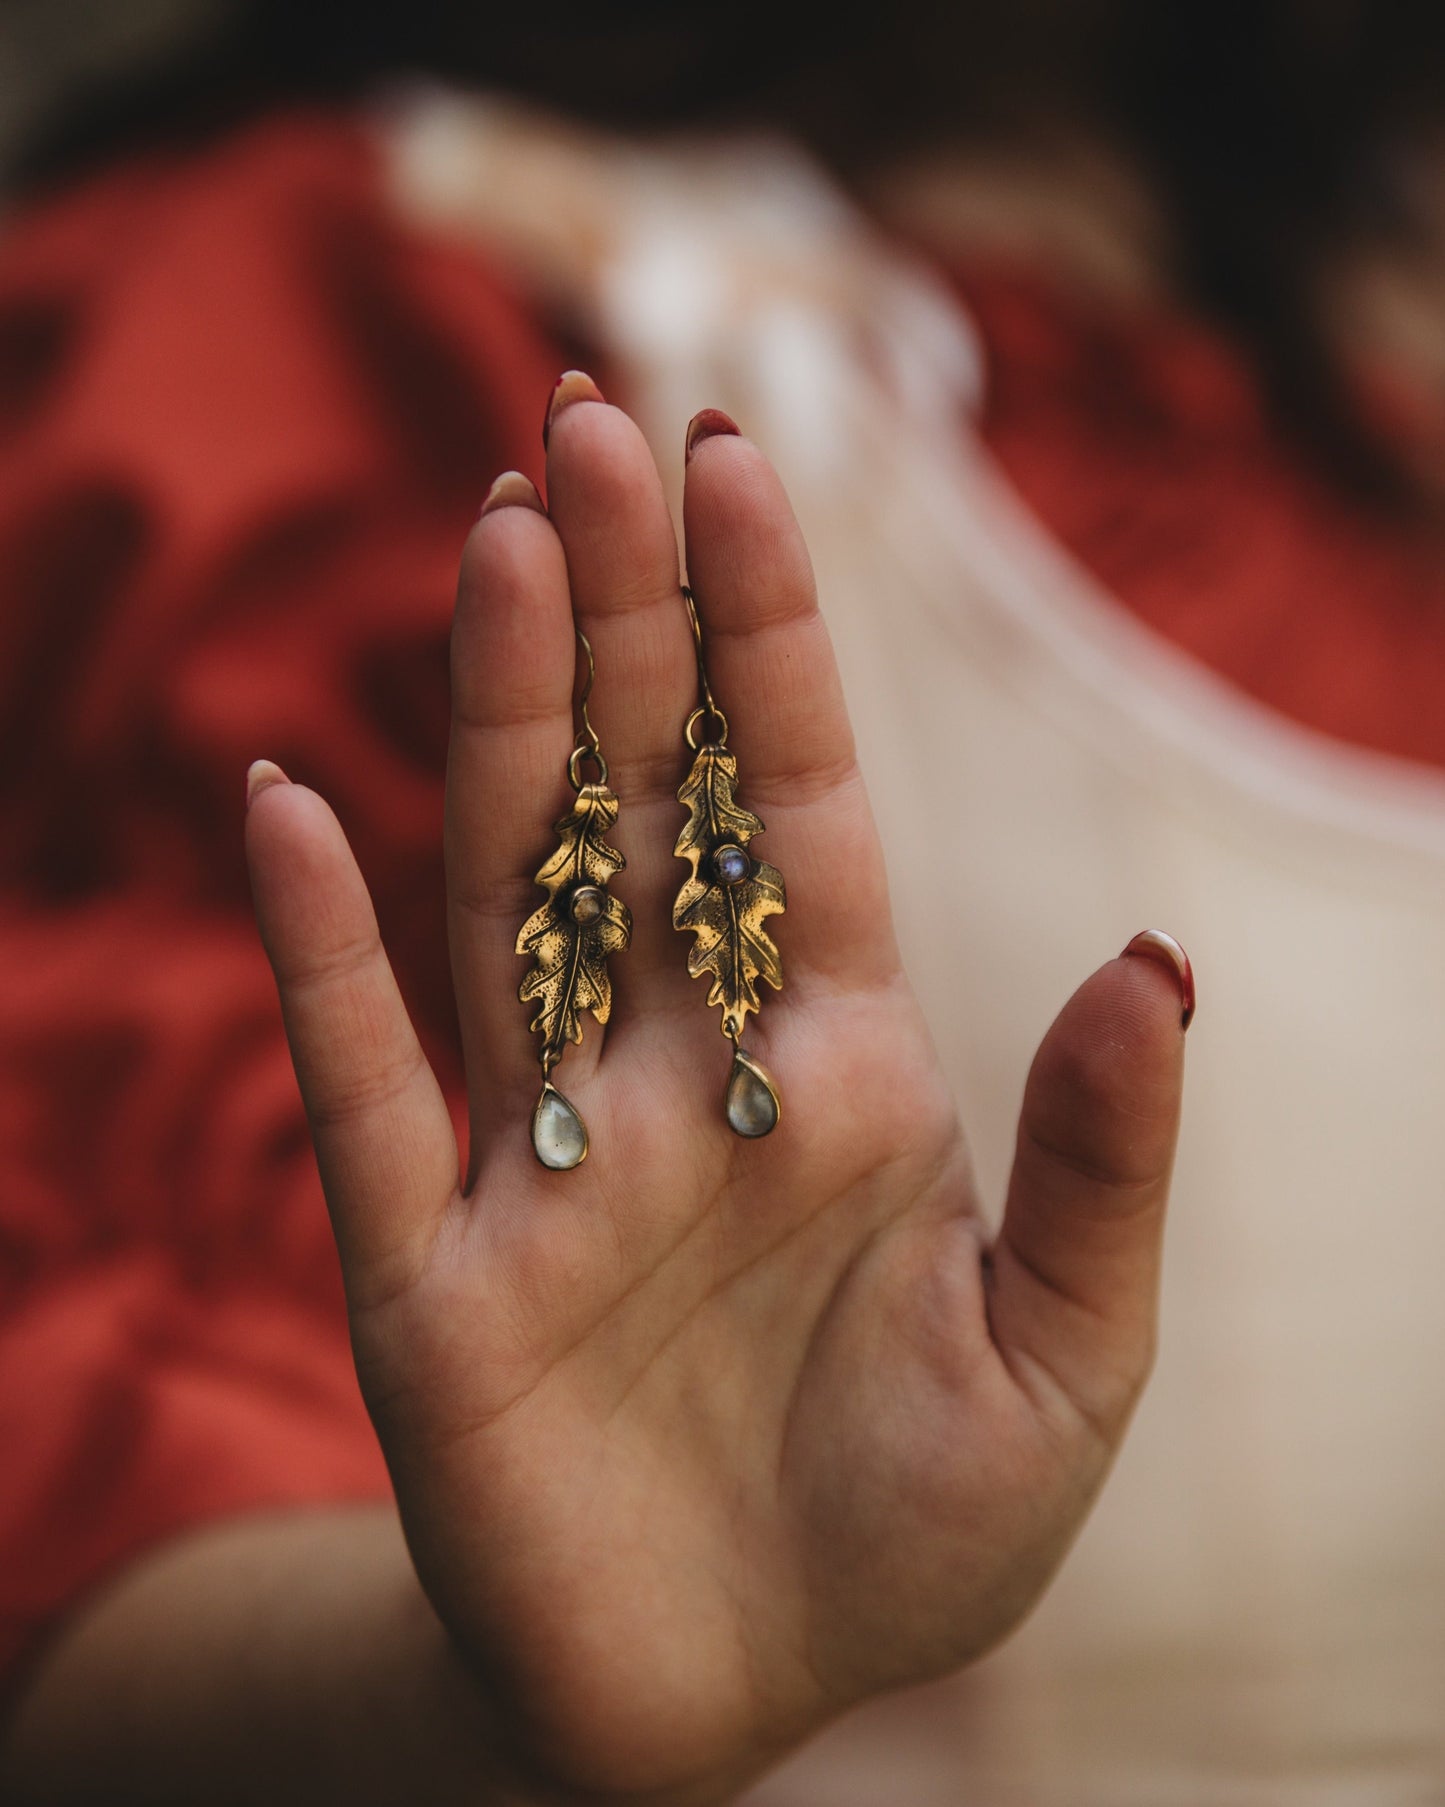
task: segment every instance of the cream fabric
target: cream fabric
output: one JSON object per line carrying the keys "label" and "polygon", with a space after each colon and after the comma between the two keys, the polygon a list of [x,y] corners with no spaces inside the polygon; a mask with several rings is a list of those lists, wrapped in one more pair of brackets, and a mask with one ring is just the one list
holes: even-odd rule
{"label": "cream fabric", "polygon": [[574,138],[502,109],[431,96],[393,113],[384,126],[403,206],[485,241],[575,308],[611,349],[669,482],[680,487],[682,423],[704,404],[731,411],[781,468],[810,541],[891,866],[900,935],[961,1103],[986,1198],[1000,1200],[1031,1050],[1073,985],[1145,925],[1173,932],[1192,954],[1200,989],[1171,1222],[1159,1364],[1114,1477],[1049,1599],[1008,1647],[957,1681],[864,1709],[755,1791],[756,1807],[1096,1807],[1439,1802],[1445,1776],[1445,779],[1312,737],[1232,691],[1143,631],[1052,544],[958,425],[981,381],[970,325],[924,273],[896,260],[795,153],[769,143],[656,152]]}

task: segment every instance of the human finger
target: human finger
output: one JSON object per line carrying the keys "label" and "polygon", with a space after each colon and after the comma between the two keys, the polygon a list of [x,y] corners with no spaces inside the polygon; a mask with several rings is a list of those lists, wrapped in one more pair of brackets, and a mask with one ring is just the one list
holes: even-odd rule
{"label": "human finger", "polygon": [[[494,486],[463,551],[451,641],[452,718],[448,760],[445,830],[449,940],[467,1077],[474,1173],[489,1135],[529,1113],[537,1090],[537,1060],[527,1009],[517,998],[524,967],[516,952],[517,932],[540,899],[533,876],[556,843],[551,828],[572,800],[566,770],[574,739],[572,703],[577,657],[563,548],[534,487],[517,473],[505,473]],[[595,1058],[597,1037],[571,1053],[571,1070]]]}
{"label": "human finger", "polygon": [[681,730],[697,684],[681,589],[678,546],[657,468],[640,430],[622,410],[604,403],[591,379],[569,372],[554,395],[549,427],[547,475],[549,512],[562,540],[575,616],[594,649],[598,677],[590,707],[621,808],[615,839],[628,860],[625,887],[634,925],[624,988],[619,991],[620,1015],[643,1014],[679,983],[678,949],[670,923],[671,901],[682,881],[673,848],[681,818],[676,793],[688,766]]}
{"label": "human finger", "polygon": [[783,869],[789,893],[785,956],[793,966],[861,985],[893,977],[898,969],[882,856],[858,765],[836,661],[818,603],[809,556],[781,483],[764,454],[716,410],[695,417],[689,429],[685,500],[687,567],[700,615],[712,692],[728,721],[728,747],[739,759],[739,798],[763,817],[770,833],[763,856]]}
{"label": "human finger", "polygon": [[1153,1359],[1164,1220],[1181,1105],[1184,1033],[1193,1011],[1193,974],[1187,957],[1172,937],[1148,930],[1081,986],[1052,1025],[1037,1054],[1027,1083],[1006,1210],[993,1256],[992,1329],[1001,1350],[1025,1380],[1056,1390],[1109,1438],[1120,1431]]}
{"label": "human finger", "polygon": [[325,802],[266,762],[257,762],[248,778],[247,852],[260,934],[275,975],[286,1031],[351,1297],[394,1292],[419,1268],[420,1256],[458,1184],[457,1150],[448,1109],[418,1042],[383,949],[369,895],[338,821]]}

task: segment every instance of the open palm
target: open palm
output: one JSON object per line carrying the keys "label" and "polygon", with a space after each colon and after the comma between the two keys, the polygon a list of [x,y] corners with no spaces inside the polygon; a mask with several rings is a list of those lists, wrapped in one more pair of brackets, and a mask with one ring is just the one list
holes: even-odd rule
{"label": "open palm", "polygon": [[[424,1588],[504,1713],[529,1772],[561,1787],[714,1799],[854,1699],[957,1666],[1006,1634],[1044,1587],[1100,1483],[1151,1358],[1160,1234],[1183,1067],[1178,979],[1154,960],[1113,960],[1079,990],[1045,1040],[1029,1082],[1004,1229],[985,1232],[955,1111],[891,934],[884,872],[804,548],[777,479],[755,446],[724,432],[699,443],[686,478],[687,559],[747,804],[768,823],[761,853],[786,873],[789,912],[775,924],[787,978],[748,1034],[784,1099],[780,1128],[756,1143],[732,1135],[720,1111],[730,1052],[669,916],[684,867],[673,855],[696,674],[674,538],[655,467],[633,423],[574,382],[550,434],[548,515],[522,504],[489,509],[466,548],[454,632],[447,849],[452,954],[470,1090],[471,1154],[462,1167],[448,1113],[395,992],[362,880],[333,815],[315,794],[279,781],[258,792],[247,825],[255,888],[343,1262],[357,1363]],[[622,809],[613,839],[629,862],[612,889],[633,911],[633,946],[612,961],[615,1008],[556,1073],[592,1133],[585,1165],[555,1174],[536,1163],[527,1128],[540,1080],[513,946],[568,788],[576,619],[596,649],[593,709]]]}

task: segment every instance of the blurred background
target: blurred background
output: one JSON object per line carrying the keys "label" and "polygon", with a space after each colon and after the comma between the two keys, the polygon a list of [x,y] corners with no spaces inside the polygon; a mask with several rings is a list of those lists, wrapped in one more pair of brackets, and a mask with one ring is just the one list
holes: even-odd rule
{"label": "blurred background", "polygon": [[[801,7],[742,4],[702,21],[669,4],[633,2],[598,20],[591,9],[567,4],[541,24],[447,1],[296,8],[268,0],[7,0],[0,19],[0,170],[16,195],[148,146],[197,142],[282,105],[353,102],[422,78],[521,96],[574,118],[635,131],[751,126],[787,131],[876,203],[878,183],[941,149],[973,155],[973,217],[953,199],[951,232],[1015,244],[1046,229],[1036,216],[1009,224],[1010,182],[1054,191],[1051,231],[1072,237],[1075,257],[1091,223],[1096,263],[1147,262],[1156,282],[1167,277],[1257,351],[1271,396],[1359,483],[1398,481],[1400,451],[1367,447],[1358,408],[1339,395],[1342,359],[1395,357],[1441,382],[1438,96],[1445,32],[1436,9],[1413,0],[1271,0],[1268,5],[1157,9],[1133,0],[1036,0],[1011,8],[905,8],[883,21],[864,8],[841,8],[824,29]],[[1070,222],[1058,216],[1087,193],[1099,218]]]}
{"label": "blurred background", "polygon": [[1407,0],[1284,0],[1199,7],[1116,0],[874,8],[612,6],[306,5],[240,0],[3,0],[0,19],[0,1139],[0,1648],[13,1676],[62,1611],[161,1538],[249,1509],[385,1497],[386,1479],[352,1380],[333,1253],[269,982],[250,923],[239,834],[242,772],[263,754],[331,798],[357,850],[408,999],[449,1096],[461,1095],[439,861],[450,602],[460,541],[499,469],[543,477],[539,424],[556,373],[581,363],[641,421],[676,504],[689,414],[721,405],[777,462],[809,536],[892,870],[899,932],[963,1107],[986,1199],[1000,1201],[1029,1054],[1070,986],[1147,922],[1179,934],[1200,976],[1158,1371],[1107,1494],[1048,1602],[1018,1640],[960,1681],[864,1711],[758,1791],[767,1807],[1395,1804],[1440,1799],[1445,1658],[1445,1440],[1441,1436],[1445,972],[1445,13]]}

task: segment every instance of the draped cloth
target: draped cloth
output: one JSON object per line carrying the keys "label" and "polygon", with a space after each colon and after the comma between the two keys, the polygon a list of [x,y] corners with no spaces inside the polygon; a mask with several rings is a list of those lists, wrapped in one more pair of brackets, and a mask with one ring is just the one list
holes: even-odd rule
{"label": "draped cloth", "polygon": [[349,1373],[334,1265],[267,978],[247,922],[239,856],[239,773],[261,752],[329,795],[354,841],[427,1047],[457,1092],[437,863],[446,627],[458,543],[493,471],[538,468],[537,413],[565,342],[587,346],[650,435],[676,503],[682,422],[701,405],[727,407],[778,462],[811,543],[891,867],[901,937],[962,1105],[986,1199],[1000,1199],[1029,1054],[1071,985],[1146,924],[1178,934],[1200,978],[1156,1373],[1115,1474],[1063,1575],[1025,1631],[962,1679],[860,1712],[756,1791],[760,1807],[985,1801],[1056,1807],[1423,1800],[1445,1773],[1438,1705],[1445,1674],[1445,1446],[1435,1402],[1445,1343],[1434,1283],[1444,1257],[1445,801],[1436,702],[1406,681],[1440,640],[1425,626],[1370,710],[1326,721],[1319,698],[1355,695],[1348,662],[1312,691],[1288,645],[1223,679],[1143,597],[1111,594],[1025,508],[1027,450],[983,438],[989,357],[950,284],[879,241],[807,164],[776,143],[660,154],[579,139],[505,110],[425,96],[361,133],[312,119],[273,122],[199,157],[135,166],[13,225],[0,264],[0,561],[7,572],[11,755],[5,846],[0,1392],[0,1613],[13,1651],[115,1565],[183,1526],[262,1505],[379,1496],[385,1481]]}
{"label": "draped cloth", "polygon": [[474,257],[409,231],[381,203],[377,153],[354,127],[297,118],[255,130],[203,157],[134,164],[11,223],[0,256],[0,669],[5,740],[0,925],[0,1646],[10,1663],[59,1609],[157,1539],[240,1510],[386,1495],[386,1476],[350,1370],[336,1261],[267,970],[250,917],[241,841],[243,771],[264,752],[332,799],[354,842],[421,1030],[444,1075],[457,1079],[439,854],[447,708],[446,645],[458,550],[493,473],[506,464],[540,468],[539,410],[559,361],[531,315]]}

